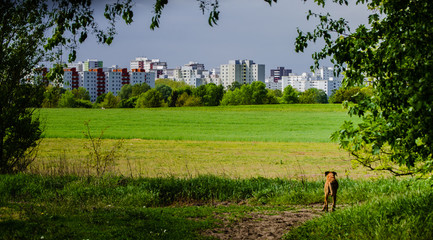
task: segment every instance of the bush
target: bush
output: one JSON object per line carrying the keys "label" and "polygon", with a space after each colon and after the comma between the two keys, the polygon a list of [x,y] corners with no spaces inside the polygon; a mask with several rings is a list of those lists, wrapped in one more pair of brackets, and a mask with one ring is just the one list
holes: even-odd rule
{"label": "bush", "polygon": [[299,92],[294,88],[290,85],[288,85],[288,86],[284,88],[284,90],[282,98],[283,103],[289,104],[298,103],[299,101]]}
{"label": "bush", "polygon": [[116,108],[118,105],[120,101],[119,97],[114,96],[114,94],[110,92],[108,93],[107,93],[105,97],[103,102],[102,102],[101,106],[105,108]]}
{"label": "bush", "polygon": [[163,97],[161,93],[155,89],[151,89],[146,92],[142,94],[141,94],[137,101],[136,107],[139,108],[150,108],[161,107],[162,101],[163,101]]}
{"label": "bush", "polygon": [[367,97],[371,97],[373,95],[372,88],[370,87],[352,87],[348,88],[341,88],[337,90],[330,96],[329,101],[331,103],[341,103],[345,101],[353,102],[354,103],[358,103]]}
{"label": "bush", "polygon": [[314,88],[311,88],[301,93],[299,97],[299,103],[307,104],[324,103],[328,103],[327,96],[325,92],[323,90]]}
{"label": "bush", "polygon": [[78,99],[76,100],[75,101],[75,102],[73,106],[75,108],[92,108],[93,106],[92,102],[89,100]]}

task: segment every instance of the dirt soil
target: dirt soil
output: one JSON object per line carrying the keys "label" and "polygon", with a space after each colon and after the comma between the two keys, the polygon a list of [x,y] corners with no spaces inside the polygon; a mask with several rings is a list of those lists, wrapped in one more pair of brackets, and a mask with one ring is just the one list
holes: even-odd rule
{"label": "dirt soil", "polygon": [[235,240],[264,239],[268,240],[273,239],[281,239],[282,236],[293,228],[300,225],[306,221],[321,215],[321,206],[317,205],[313,205],[311,206],[304,206],[293,210],[255,213],[255,212],[248,213],[242,218],[230,221],[227,216],[221,215],[216,217],[223,219],[223,227],[207,230],[202,234],[224,240],[228,239]]}

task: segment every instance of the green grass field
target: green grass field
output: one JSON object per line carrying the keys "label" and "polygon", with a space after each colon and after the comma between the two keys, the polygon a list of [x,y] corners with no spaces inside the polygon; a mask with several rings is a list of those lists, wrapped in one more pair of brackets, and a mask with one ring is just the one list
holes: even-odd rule
{"label": "green grass field", "polygon": [[329,142],[329,136],[340,127],[344,120],[350,119],[340,105],[276,105],[217,107],[169,108],[145,109],[41,109],[40,115],[45,127],[45,138],[83,138],[84,122],[90,120],[90,127],[96,136],[105,128],[104,137],[116,139],[122,138],[127,139],[178,140],[219,141],[255,141],[278,142]]}
{"label": "green grass field", "polygon": [[140,109],[41,109],[41,117],[45,123],[45,138],[42,142],[38,159],[31,167],[40,173],[55,172],[62,166],[64,171],[80,174],[84,172],[81,168],[89,152],[84,147],[88,142],[84,137],[84,122],[90,120],[90,128],[96,138],[104,129],[104,144],[107,149],[119,138],[126,139],[123,149],[125,153],[116,163],[115,173],[129,176],[158,177],[162,176],[191,177],[208,174],[233,178],[268,177],[318,179],[327,170],[335,170],[345,177],[362,178],[369,174],[363,169],[353,170],[348,154],[338,149],[338,144],[330,142],[329,137],[333,131],[337,130],[344,120],[350,119],[340,105],[317,105],[275,105],[212,107]]}

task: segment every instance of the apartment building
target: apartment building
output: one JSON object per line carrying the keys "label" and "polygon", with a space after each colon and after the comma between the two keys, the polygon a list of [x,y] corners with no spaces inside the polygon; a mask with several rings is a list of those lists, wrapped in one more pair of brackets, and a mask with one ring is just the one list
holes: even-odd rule
{"label": "apartment building", "polygon": [[291,69],[286,69],[283,67],[278,67],[275,69],[271,69],[270,71],[270,75],[273,81],[276,82],[280,81],[283,76],[289,76],[289,74],[293,72],[292,71]]}
{"label": "apartment building", "polygon": [[143,69],[131,69],[130,73],[129,71],[130,77],[130,84],[132,85],[146,83],[152,88],[155,88],[155,84],[156,74],[155,72],[147,72]]}
{"label": "apartment building", "polygon": [[89,71],[91,69],[95,69],[102,68],[103,66],[103,61],[100,61],[96,59],[89,59],[85,61],[82,66],[82,71]]}
{"label": "apartment building", "polygon": [[213,83],[220,86],[221,82],[219,76],[219,70],[215,68],[211,70],[206,70],[204,64],[199,63],[195,62],[189,62],[189,63],[175,69],[168,69],[164,72],[166,73],[165,78],[167,78],[176,81],[182,81],[194,87],[198,87],[206,84]]}
{"label": "apartment building", "polygon": [[230,85],[234,83],[235,81],[242,84],[250,84],[255,81],[265,82],[265,64],[256,64],[251,60],[230,60],[228,64],[221,65],[220,70],[220,76],[222,85],[226,88]]}
{"label": "apartment building", "polygon": [[275,81],[274,82],[274,78],[272,76],[268,78],[266,78],[265,82],[267,90],[268,89],[274,90],[278,89],[281,90],[282,88],[282,82],[281,80]]}
{"label": "apartment building", "polygon": [[[71,67],[64,69],[63,83],[63,87],[68,90],[77,89],[75,88],[81,87],[85,88],[89,93],[92,102],[96,101],[97,97],[105,93],[112,92],[116,97],[124,84],[137,84],[146,83],[153,88],[155,87],[155,72],[147,72],[143,69],[135,69],[129,70],[125,68],[120,69],[115,67],[111,68],[105,68],[101,67],[97,68],[92,68],[84,71],[85,67],[81,68],[85,63],[75,63],[70,65]],[[77,67],[84,70],[78,72],[77,68]]]}
{"label": "apartment building", "polygon": [[334,76],[332,67],[322,67],[318,69],[313,73],[304,73],[300,75],[290,74],[287,76],[283,76],[281,80],[281,90],[283,91],[285,87],[289,85],[301,92],[303,92],[310,88],[315,88],[323,90],[328,96],[328,97],[332,94],[333,90],[339,89],[342,85],[342,76],[336,77]]}
{"label": "apartment building", "polygon": [[130,61],[130,69],[142,69],[146,71],[147,72],[153,72],[156,74],[156,78],[158,78],[162,77],[167,69],[167,63],[165,62],[160,61],[160,59],[150,59],[143,57],[138,57],[134,60]]}

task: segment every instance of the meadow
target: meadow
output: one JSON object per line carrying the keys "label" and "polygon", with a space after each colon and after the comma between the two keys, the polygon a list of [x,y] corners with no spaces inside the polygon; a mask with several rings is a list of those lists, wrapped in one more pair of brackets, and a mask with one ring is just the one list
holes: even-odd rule
{"label": "meadow", "polygon": [[98,135],[104,129],[104,138],[115,139],[188,140],[207,141],[251,141],[274,142],[329,142],[329,137],[331,133],[339,128],[344,120],[348,119],[346,112],[340,105],[326,104],[328,105],[274,105],[207,107],[162,108],[148,109],[41,109],[40,116],[45,127],[44,138],[83,138],[84,122],[88,120],[92,131]]}
{"label": "meadow", "polygon": [[84,122],[89,121],[90,129],[94,137],[99,136],[103,130],[104,146],[110,147],[119,139],[124,139],[123,149],[124,155],[117,161],[115,170],[116,174],[139,177],[193,177],[205,174],[217,175],[232,178],[269,177],[317,179],[321,177],[324,171],[331,169],[337,171],[346,177],[358,178],[376,174],[367,172],[363,169],[352,169],[351,158],[346,152],[339,150],[338,144],[330,142],[329,137],[343,122],[349,118],[340,105],[269,105],[214,107],[168,108],[146,109],[41,109],[40,115],[46,126],[45,137],[41,143],[38,160],[32,167],[37,172],[70,171],[76,173],[83,172],[81,168],[89,152],[85,147],[89,142],[84,136],[85,127]]}
{"label": "meadow", "polygon": [[[349,118],[340,105],[322,105],[284,105],[143,109],[40,109],[40,116],[44,123],[45,133],[40,145],[38,157],[27,173],[15,175],[0,175],[0,239],[264,239],[273,237],[287,239],[430,239],[433,235],[432,181],[409,177],[396,179],[385,174],[369,172],[362,168],[353,168],[350,156],[329,140],[329,135]],[[91,143],[83,134],[86,130],[84,122],[89,121],[90,130],[95,139],[103,132],[101,141],[102,152],[121,142],[113,165],[104,175],[96,176],[92,165],[87,164],[92,150]],[[326,170],[337,170],[340,186],[336,212],[322,213],[324,174]]]}

